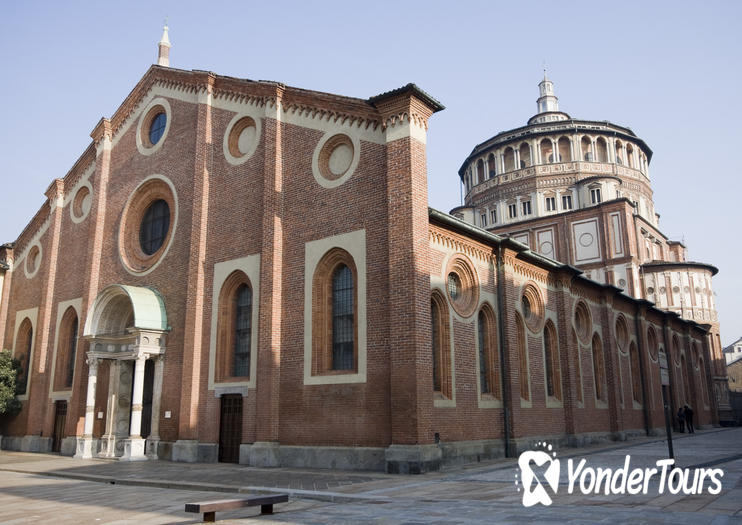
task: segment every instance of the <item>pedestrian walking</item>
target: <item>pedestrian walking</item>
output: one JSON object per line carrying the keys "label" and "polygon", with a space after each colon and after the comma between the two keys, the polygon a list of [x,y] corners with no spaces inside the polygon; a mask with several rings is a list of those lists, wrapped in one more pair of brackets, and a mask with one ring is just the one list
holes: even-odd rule
{"label": "pedestrian walking", "polygon": [[685,419],[684,408],[680,407],[678,410],[677,414],[677,418],[678,422],[679,432],[684,433],[685,431]]}
{"label": "pedestrian walking", "polygon": [[693,420],[693,415],[694,413],[691,407],[687,403],[684,407],[684,416],[686,425],[689,433],[694,433]]}

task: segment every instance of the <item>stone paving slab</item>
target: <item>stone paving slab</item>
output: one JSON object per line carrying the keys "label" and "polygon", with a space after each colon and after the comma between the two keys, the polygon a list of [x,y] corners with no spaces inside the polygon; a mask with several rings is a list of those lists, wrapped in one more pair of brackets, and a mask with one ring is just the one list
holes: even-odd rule
{"label": "stone paving slab", "polygon": [[[722,494],[678,495],[657,493],[655,482],[647,495],[567,494],[565,473],[552,506],[524,508],[514,483],[517,459],[504,459],[416,476],[387,475],[383,473],[298,469],[262,469],[238,465],[159,462],[130,463],[105,460],[82,460],[42,454],[0,452],[0,508],[31,508],[42,518],[61,506],[77,517],[69,523],[142,523],[193,523],[181,514],[183,502],[195,499],[186,495],[199,494],[196,500],[221,498],[212,492],[285,491],[291,493],[291,511],[257,518],[260,523],[482,523],[496,521],[512,522],[637,523],[742,523],[742,428],[703,432],[675,440],[676,453],[683,466],[715,464],[724,470]],[[555,450],[560,460],[585,458],[592,467],[623,467],[626,454],[631,454],[631,467],[650,465],[667,455],[666,443],[656,438],[605,446]],[[250,523],[249,509],[241,509],[239,514],[225,514],[223,523]],[[2,514],[1,522],[40,522],[25,519],[22,513]],[[7,483],[9,477],[23,481]],[[105,518],[92,518],[97,512]]]}

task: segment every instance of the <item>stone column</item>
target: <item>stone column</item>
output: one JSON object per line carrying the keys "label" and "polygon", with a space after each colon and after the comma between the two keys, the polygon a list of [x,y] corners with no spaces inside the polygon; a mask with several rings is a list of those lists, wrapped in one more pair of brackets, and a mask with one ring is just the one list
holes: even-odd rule
{"label": "stone column", "polygon": [[100,457],[115,458],[116,428],[116,416],[119,396],[120,378],[120,360],[115,360],[110,363],[109,384],[109,393],[107,405],[106,420],[106,428],[105,433],[102,437],[101,449],[99,455]]}
{"label": "stone column", "polygon": [[146,360],[146,355],[140,354],[135,360],[133,384],[133,392],[131,410],[130,437],[126,440],[122,460],[136,460],[147,459],[144,454],[145,444],[145,440],[141,438],[141,426],[143,395],[144,377],[144,372]]}
{"label": "stone column", "polygon": [[78,442],[77,451],[74,457],[82,459],[88,459],[93,457],[93,427],[95,415],[95,404],[97,380],[98,363],[98,359],[89,356],[88,361],[89,371],[86,404],[86,409],[84,423],[84,434],[82,439]]}
{"label": "stone column", "polygon": [[147,439],[147,456],[153,459],[157,459],[158,455],[157,451],[160,438],[159,435],[159,425],[161,406],[161,401],[163,380],[164,356],[158,356],[154,361],[154,375],[153,390],[151,424],[150,434]]}

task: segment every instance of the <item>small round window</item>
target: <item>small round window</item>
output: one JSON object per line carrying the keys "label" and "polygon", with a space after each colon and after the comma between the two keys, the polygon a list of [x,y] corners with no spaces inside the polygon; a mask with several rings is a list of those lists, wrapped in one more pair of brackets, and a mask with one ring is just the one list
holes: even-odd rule
{"label": "small round window", "polygon": [[149,139],[152,146],[158,143],[162,137],[165,131],[167,122],[167,118],[165,112],[158,112],[154,117],[150,125],[149,132]]}
{"label": "small round window", "polygon": [[162,199],[158,199],[151,204],[147,209],[141,223],[139,233],[140,246],[146,255],[151,255],[158,251],[165,241],[169,230],[170,220],[170,208],[166,201]]}

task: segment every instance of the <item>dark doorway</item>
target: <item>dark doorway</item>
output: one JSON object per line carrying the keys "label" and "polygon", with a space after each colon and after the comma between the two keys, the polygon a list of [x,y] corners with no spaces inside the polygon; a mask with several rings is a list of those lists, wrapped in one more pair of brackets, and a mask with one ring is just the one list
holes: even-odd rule
{"label": "dark doorway", "polygon": [[154,362],[148,358],[145,363],[142,409],[142,418],[140,436],[145,439],[148,438],[151,432],[152,410],[154,371]]}
{"label": "dark doorway", "polygon": [[60,400],[55,402],[55,412],[54,427],[52,439],[52,451],[57,453],[61,452],[61,444],[64,433],[67,413],[67,401]]}
{"label": "dark doorway", "polygon": [[219,448],[219,462],[239,463],[239,450],[242,434],[242,420],[243,398],[240,394],[235,395],[231,394],[221,396],[221,410],[220,425]]}

